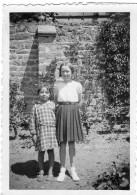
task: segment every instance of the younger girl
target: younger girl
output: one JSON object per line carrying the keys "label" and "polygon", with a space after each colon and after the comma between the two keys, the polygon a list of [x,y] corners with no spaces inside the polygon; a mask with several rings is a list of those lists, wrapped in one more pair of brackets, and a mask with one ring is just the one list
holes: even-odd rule
{"label": "younger girl", "polygon": [[69,148],[69,152],[71,171],[71,175],[73,180],[75,181],[79,181],[79,178],[75,170],[74,162],[75,150],[75,141],[79,140],[83,140],[83,136],[81,124],[81,120],[79,110],[81,104],[82,98],[82,87],[80,83],[72,80],[71,77],[74,71],[73,66],[70,64],[62,64],[60,67],[60,76],[62,76],[62,82],[57,83],[55,86],[55,102],[57,107],[56,112],[56,117],[57,139],[60,146],[60,158],[61,168],[60,173],[57,179],[57,181],[61,182],[64,181],[66,168],[65,166],[66,152],[66,144],[68,143]]}
{"label": "younger girl", "polygon": [[30,128],[30,131],[31,135],[36,137],[37,143],[38,156],[39,172],[37,179],[38,181],[42,181],[43,179],[44,173],[44,169],[43,165],[44,161],[44,154],[46,150],[47,150],[49,161],[49,170],[48,174],[50,178],[51,177],[53,176],[52,171],[53,171],[54,159],[54,148],[58,146],[56,138],[56,127],[55,116],[54,112],[55,104],[49,100],[49,98],[50,94],[48,89],[43,85],[39,87],[38,92],[39,98],[39,102],[33,106]]}

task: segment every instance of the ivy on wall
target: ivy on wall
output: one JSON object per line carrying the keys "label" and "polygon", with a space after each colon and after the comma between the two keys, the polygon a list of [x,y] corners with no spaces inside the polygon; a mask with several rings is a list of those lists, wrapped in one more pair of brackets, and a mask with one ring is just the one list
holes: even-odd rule
{"label": "ivy on wall", "polygon": [[[98,109],[96,105],[96,102],[94,102],[94,106],[93,103],[93,99],[95,100],[98,96],[97,97],[97,92],[95,84],[96,82],[97,84],[95,70],[92,69],[97,68],[97,67],[94,63],[94,66],[92,62],[92,58],[94,55],[92,46],[91,49],[89,45],[90,44],[85,44],[79,43],[76,39],[75,42],[72,44],[70,46],[64,53],[65,53],[65,55],[73,65],[75,69],[75,72],[73,76],[73,79],[80,82],[82,84],[83,88],[83,101],[84,99],[81,109],[81,113],[82,121],[83,125],[87,127],[87,129],[89,128],[91,124],[99,119],[98,116]],[[83,54],[83,59],[80,59],[79,56],[79,51],[82,46],[83,48],[88,51],[84,53],[86,54]],[[100,117],[100,120],[102,120],[102,117]],[[92,101],[92,105],[90,105],[91,103]]]}
{"label": "ivy on wall", "polygon": [[14,133],[14,137],[15,139],[18,133],[18,130],[20,126],[24,126],[28,128],[29,124],[29,117],[24,118],[23,114],[23,110],[24,111],[26,106],[26,102],[25,102],[23,93],[20,91],[20,87],[19,83],[15,82],[13,82],[10,80],[10,86],[9,90],[10,88],[9,96],[10,94],[10,99],[8,100],[10,100],[9,104],[10,102],[9,108],[10,106],[10,131],[13,131]]}
{"label": "ivy on wall", "polygon": [[43,77],[43,78],[40,79],[41,82],[46,83],[47,86],[49,87],[51,96],[50,97],[51,100],[55,99],[54,98],[54,84],[56,80],[55,75],[56,68],[57,66],[57,62],[56,58],[54,59],[53,59],[49,65],[49,66],[46,67],[46,73]]}
{"label": "ivy on wall", "polygon": [[34,12],[36,13],[30,12],[24,12],[26,13],[21,12],[17,13],[19,12],[15,13],[10,13],[10,22],[16,23],[20,22],[20,23],[25,21],[26,22],[30,22],[35,21],[37,22],[42,21],[46,21],[50,19],[53,22],[55,22],[55,18],[57,14],[58,15],[57,13],[53,12]]}
{"label": "ivy on wall", "polygon": [[119,121],[122,122],[127,119],[128,111],[129,113],[130,97],[130,17],[129,13],[124,14],[116,13],[111,16],[111,18],[104,22],[101,26],[101,30],[100,34],[98,38],[98,46],[101,50],[103,58],[99,60],[99,65],[102,70],[102,73],[100,74],[100,78],[105,87],[105,90],[107,94],[109,102],[108,113],[113,119],[113,122]]}

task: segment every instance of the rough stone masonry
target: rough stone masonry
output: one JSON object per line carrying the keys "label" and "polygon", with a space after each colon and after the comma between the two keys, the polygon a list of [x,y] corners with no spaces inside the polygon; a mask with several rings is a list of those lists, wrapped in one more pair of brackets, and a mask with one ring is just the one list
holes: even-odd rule
{"label": "rough stone masonry", "polygon": [[52,78],[50,81],[51,75],[48,79],[48,72],[51,66],[56,66],[55,74],[54,75],[56,80],[59,80],[58,69],[62,61],[72,61],[78,73],[74,76],[82,83],[84,90],[84,101],[91,100],[88,104],[87,111],[89,110],[90,116],[93,120],[95,119],[102,120],[103,106],[102,102],[106,100],[103,88],[100,82],[97,77],[100,71],[98,67],[99,59],[102,59],[102,55],[97,49],[96,42],[96,38],[99,32],[102,20],[100,17],[97,22],[97,20],[91,18],[85,19],[67,19],[63,18],[54,23],[48,25],[44,22],[39,23],[35,22],[23,22],[19,24],[10,24],[10,78],[11,82],[18,82],[20,85],[20,91],[23,92],[24,96],[27,106],[25,112],[30,113],[32,106],[34,102],[37,98],[37,86],[39,81],[43,79],[47,75],[47,80],[49,83],[53,81]]}

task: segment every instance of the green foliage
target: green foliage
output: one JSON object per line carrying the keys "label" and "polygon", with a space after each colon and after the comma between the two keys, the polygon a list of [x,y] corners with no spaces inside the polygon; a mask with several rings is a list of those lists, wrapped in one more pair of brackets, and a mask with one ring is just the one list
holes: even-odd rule
{"label": "green foliage", "polygon": [[79,42],[76,41],[72,44],[71,44],[69,49],[66,49],[66,51],[64,51],[65,56],[69,59],[70,63],[72,63],[74,67],[75,70],[73,75],[73,79],[77,81],[80,81],[80,77],[79,79],[80,73],[80,67],[78,65],[78,54],[79,46],[80,46]]}
{"label": "green foliage", "polygon": [[107,93],[110,106],[108,110],[107,114],[110,114],[116,121],[120,116],[121,118],[121,113],[125,112],[125,115],[127,115],[129,111],[130,89],[130,55],[129,57],[130,51],[130,26],[129,13],[125,13],[127,14],[113,14],[109,20],[104,22],[101,27],[101,30],[100,35],[98,38],[98,47],[100,47],[104,57],[104,60],[101,59],[103,62],[100,61],[100,67],[103,71],[102,70],[102,74],[100,74],[100,78],[105,87],[106,93]]}
{"label": "green foliage", "polygon": [[77,54],[78,56],[79,42],[74,42],[74,44],[71,44],[69,49],[65,51],[64,52],[65,56],[68,58],[69,58],[70,61],[73,65],[73,63],[77,63],[78,59]]}
{"label": "green foliage", "polygon": [[112,127],[115,123],[119,124],[124,123],[128,123],[129,121],[129,106],[120,106],[118,105],[114,107],[112,104],[110,105],[106,108],[106,118],[108,118],[111,122]]}
{"label": "green foliage", "polygon": [[19,13],[10,13],[10,22],[17,23],[17,22],[21,22],[25,21],[28,22],[37,21],[35,22],[44,21],[48,21],[46,20],[51,19],[53,23],[55,20],[55,16],[58,15],[57,13],[53,12],[48,12],[50,13],[45,12],[41,13],[43,12],[35,12],[37,13],[29,12],[24,12],[26,13],[20,12],[21,13],[17,12]]}
{"label": "green foliage", "polygon": [[29,130],[30,120],[30,115],[29,114],[25,114],[21,117],[20,118],[20,125],[23,129],[28,130]]}
{"label": "green foliage", "polygon": [[95,190],[129,190],[130,186],[130,181],[129,166],[130,168],[129,164],[122,164],[118,165],[116,162],[112,162],[112,164],[107,172],[103,172],[102,174],[98,175],[96,182],[93,183],[93,188],[94,186]]}
{"label": "green foliage", "polygon": [[55,59],[51,61],[50,65],[46,67],[46,73],[47,74],[43,75],[43,79],[42,77],[41,80],[43,83],[47,83],[45,84],[50,88],[50,92],[51,96],[50,99],[53,100],[54,98],[54,94],[53,90],[54,88],[54,84],[56,80],[55,77],[55,73],[57,65],[57,62],[56,57]]}
{"label": "green foliage", "polygon": [[[15,82],[11,82],[10,80],[10,95],[9,93],[10,97],[10,131],[14,131],[15,135],[16,138],[18,129],[21,125],[21,124],[23,125],[22,121],[23,117],[23,112],[26,106],[26,104],[24,100],[24,97],[22,93],[19,88],[19,84]],[[28,121],[28,118],[27,119]]]}
{"label": "green foliage", "polygon": [[104,132],[104,134],[111,131],[109,123],[109,121],[104,118],[101,123],[96,123],[96,126],[97,132],[101,134],[102,133],[103,134]]}

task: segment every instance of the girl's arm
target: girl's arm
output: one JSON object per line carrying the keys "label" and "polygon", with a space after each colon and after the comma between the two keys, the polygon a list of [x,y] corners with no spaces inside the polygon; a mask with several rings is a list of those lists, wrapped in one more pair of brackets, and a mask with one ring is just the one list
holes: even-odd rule
{"label": "girl's arm", "polygon": [[55,84],[54,89],[54,97],[55,109],[56,110],[58,106],[57,96],[58,92],[56,91],[58,91],[57,88],[57,84]]}
{"label": "girl's arm", "polygon": [[36,134],[36,118],[35,109],[35,105],[32,109],[32,112],[30,122],[30,133],[32,136]]}
{"label": "girl's arm", "polygon": [[79,93],[78,96],[78,101],[79,99],[78,104],[80,108],[82,104],[82,93]]}
{"label": "girl's arm", "polygon": [[55,93],[54,97],[55,109],[55,114],[58,108],[57,95]]}
{"label": "girl's arm", "polygon": [[78,90],[77,88],[78,94],[78,104],[80,108],[82,104],[82,86],[79,82],[78,84]]}
{"label": "girl's arm", "polygon": [[54,95],[54,100],[55,106],[56,106],[58,102],[57,101],[57,94]]}

